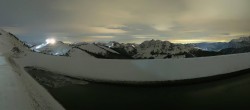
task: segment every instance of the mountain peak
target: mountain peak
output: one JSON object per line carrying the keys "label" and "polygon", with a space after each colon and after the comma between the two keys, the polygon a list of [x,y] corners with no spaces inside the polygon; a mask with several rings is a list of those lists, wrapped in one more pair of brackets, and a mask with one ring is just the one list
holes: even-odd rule
{"label": "mountain peak", "polygon": [[143,47],[147,48],[152,46],[155,47],[162,47],[163,45],[163,47],[167,46],[167,47],[171,45],[172,43],[168,41],[155,40],[153,39],[149,41],[145,41],[140,44],[140,47],[145,48]]}
{"label": "mountain peak", "polygon": [[229,42],[241,42],[245,41],[250,42],[250,36],[246,37],[241,37],[237,39],[233,39]]}

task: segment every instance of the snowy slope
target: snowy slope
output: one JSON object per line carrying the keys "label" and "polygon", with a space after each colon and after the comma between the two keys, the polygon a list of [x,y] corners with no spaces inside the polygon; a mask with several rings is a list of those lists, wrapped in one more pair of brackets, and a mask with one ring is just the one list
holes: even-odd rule
{"label": "snowy slope", "polygon": [[3,110],[18,110],[16,109],[23,110],[31,110],[35,109],[32,105],[32,100],[28,93],[28,92],[25,87],[25,86],[20,79],[17,73],[13,71],[11,66],[7,63],[6,59],[2,56],[0,56],[0,95],[0,109]]}
{"label": "snowy slope", "polygon": [[22,81],[25,85],[28,92],[32,99],[32,104],[35,108],[35,110],[65,110],[62,105],[59,104],[43,86],[42,86],[34,79],[24,70],[23,66],[16,64],[16,63],[11,57],[10,61],[12,65],[12,69],[13,67],[17,73],[18,72],[19,75],[20,73],[20,77]]}
{"label": "snowy slope", "polygon": [[76,46],[73,48],[77,48],[88,53],[89,54],[97,58],[108,59],[133,59],[130,56],[122,54],[112,49],[107,47],[103,44],[100,43],[96,44],[89,43],[87,44]]}
{"label": "snowy slope", "polygon": [[[0,53],[3,53],[8,60],[6,60],[10,65],[6,64],[5,67],[0,69],[1,77],[0,84],[1,88],[0,92],[4,92],[0,94],[0,109],[3,110],[64,110],[64,109],[43,87],[39,84],[24,70],[23,65],[19,65],[12,59],[20,59],[18,58],[26,57],[27,53],[31,52],[29,48],[18,39],[18,38],[11,34],[0,29]],[[19,52],[13,51],[13,48],[17,49],[18,47]],[[1,61],[0,64],[4,64]],[[4,99],[2,101],[2,95]],[[26,96],[28,95],[29,97]]]}
{"label": "snowy slope", "polygon": [[121,54],[105,46],[99,45],[99,47],[105,50],[116,54]]}
{"label": "snowy slope", "polygon": [[81,50],[77,48],[72,48],[68,53],[69,56],[72,57],[79,58],[80,59],[81,58],[83,59],[96,58],[92,56],[86,52]]}
{"label": "snowy slope", "polygon": [[[182,59],[150,60],[119,60],[97,59],[80,59],[72,57],[67,58],[65,57],[58,57],[33,53],[28,53],[26,57],[15,59],[16,62],[24,67],[27,66],[33,66],[45,69],[54,72],[75,77],[85,78],[89,79],[109,81],[164,81],[175,80],[190,79],[210,76],[228,73],[250,68],[250,53],[237,54],[220,56],[195,58]],[[70,64],[68,65],[61,65],[63,64]]]}
{"label": "snowy slope", "polygon": [[108,52],[116,53],[118,52],[112,51],[105,50],[105,49],[98,46],[94,44],[85,44],[87,45],[82,45],[78,47],[89,52],[97,54],[106,55],[108,54]]}
{"label": "snowy slope", "polygon": [[120,43],[113,41],[108,43],[105,45],[114,50],[115,50],[121,54],[126,55],[133,57],[133,54],[134,56],[137,52],[136,48],[138,45],[139,44],[129,43],[124,44],[126,43]]}
{"label": "snowy slope", "polygon": [[22,42],[15,36],[12,34],[5,31],[1,29],[0,30],[0,53],[7,53],[11,52],[11,50],[15,47],[19,47],[20,51],[30,51],[30,49]]}
{"label": "snowy slope", "polygon": [[69,45],[64,43],[60,41],[58,41],[54,44],[45,43],[32,47],[31,49],[37,52],[38,52],[51,55],[64,55],[71,49],[71,45],[70,47]]}

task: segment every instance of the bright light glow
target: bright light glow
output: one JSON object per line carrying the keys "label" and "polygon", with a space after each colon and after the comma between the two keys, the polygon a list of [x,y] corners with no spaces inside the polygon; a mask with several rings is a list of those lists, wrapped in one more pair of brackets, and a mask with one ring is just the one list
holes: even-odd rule
{"label": "bright light glow", "polygon": [[56,42],[56,40],[52,38],[48,38],[47,40],[46,38],[46,43],[49,44],[55,44]]}

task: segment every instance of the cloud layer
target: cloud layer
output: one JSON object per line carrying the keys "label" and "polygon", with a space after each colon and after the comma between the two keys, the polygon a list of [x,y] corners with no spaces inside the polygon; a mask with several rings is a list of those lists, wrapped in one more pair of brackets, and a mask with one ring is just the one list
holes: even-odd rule
{"label": "cloud layer", "polygon": [[56,39],[72,42],[79,41],[105,41],[114,40],[122,42],[140,42],[146,40],[152,39],[169,40],[175,42],[202,42],[207,41],[211,42],[218,41],[224,41],[244,35],[250,35],[250,1],[248,0],[42,0],[3,0],[0,5],[0,27],[1,27],[16,34],[26,41],[41,41],[51,36],[56,37]]}

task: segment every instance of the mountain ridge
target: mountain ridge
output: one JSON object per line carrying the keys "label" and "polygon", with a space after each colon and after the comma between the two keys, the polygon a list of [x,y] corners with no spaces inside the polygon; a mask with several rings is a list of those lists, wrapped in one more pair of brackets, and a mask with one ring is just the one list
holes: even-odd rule
{"label": "mountain ridge", "polygon": [[[53,44],[47,43],[43,43],[39,45],[30,46],[24,42],[20,41],[17,37],[10,33],[4,31],[0,31],[1,35],[6,34],[10,36],[9,40],[12,40],[14,47],[16,46],[20,48],[26,47],[35,52],[51,55],[60,56],[78,56],[71,52],[76,52],[79,54],[86,55],[86,53],[93,57],[97,58],[108,59],[158,59],[177,58],[181,58],[200,57],[220,55],[229,54],[249,52],[250,42],[250,36],[246,37],[242,37],[238,39],[233,39],[229,42],[225,42],[221,43],[217,42],[211,43],[204,43],[182,44],[172,43],[169,41],[153,40],[155,39],[145,41],[139,44],[131,43],[120,43],[115,41],[111,41],[107,43],[99,43],[101,42],[93,43],[82,42],[70,44],[63,43],[62,41],[57,41]],[[14,51],[19,51],[18,48],[14,48]]]}

